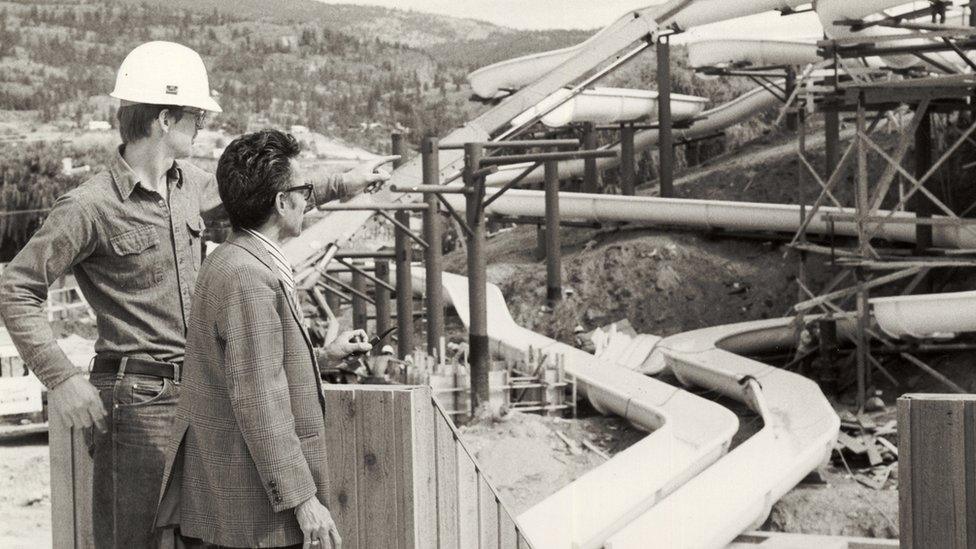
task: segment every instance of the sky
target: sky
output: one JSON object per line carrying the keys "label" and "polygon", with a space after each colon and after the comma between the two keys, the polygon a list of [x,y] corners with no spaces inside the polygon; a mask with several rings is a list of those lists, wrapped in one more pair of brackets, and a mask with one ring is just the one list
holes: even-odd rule
{"label": "sky", "polygon": [[[340,3],[370,5],[484,20],[498,25],[520,29],[593,29],[605,26],[630,10],[662,2],[655,0],[419,0],[318,0],[328,3]],[[776,12],[703,27],[698,31],[704,34],[719,34],[754,35],[759,32],[768,37],[816,36],[822,32],[815,15],[808,13],[783,18]]]}

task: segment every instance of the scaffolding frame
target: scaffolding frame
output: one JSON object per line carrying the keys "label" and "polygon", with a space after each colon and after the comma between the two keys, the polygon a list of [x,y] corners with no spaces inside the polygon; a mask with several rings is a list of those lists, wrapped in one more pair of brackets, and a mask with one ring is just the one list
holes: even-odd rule
{"label": "scaffolding frame", "polygon": [[[845,60],[879,53],[879,46],[859,44],[855,38],[820,42],[827,58],[834,58],[835,77],[806,88],[798,97],[796,107],[799,111],[797,197],[801,204],[804,181],[809,178],[819,186],[819,195],[811,207],[801,206],[801,223],[789,246],[796,252],[799,303],[795,307],[798,329],[802,329],[805,315],[818,308],[826,319],[853,318],[858,409],[863,409],[876,371],[897,385],[898,381],[872,353],[872,343],[888,352],[894,352],[956,393],[963,389],[909,352],[872,328],[870,322],[869,299],[872,290],[886,284],[910,279],[901,294],[906,295],[918,290],[934,267],[976,267],[976,250],[949,251],[933,246],[933,228],[942,226],[976,235],[976,219],[966,218],[972,207],[957,215],[929,186],[935,175],[967,144],[976,148],[976,118],[970,101],[976,94],[976,79],[971,75],[955,75],[894,80],[894,70],[880,81],[872,80],[859,73],[843,79],[838,69],[845,67]],[[929,46],[927,51],[951,51],[966,59],[962,49],[976,49],[971,37],[976,34],[976,28],[931,29],[927,26],[898,37],[902,41],[938,34],[942,44]],[[857,229],[856,243],[850,246],[837,246],[831,233],[828,246],[809,243],[806,229],[818,216],[831,227],[838,222],[855,222]],[[827,134],[826,175],[822,177],[806,150],[807,113],[824,114]],[[932,162],[932,118],[939,114],[967,121],[966,129]],[[916,245],[914,250],[880,248],[873,241],[884,226],[892,224],[909,224],[915,227]],[[888,152],[874,136],[880,123],[905,104],[914,112],[910,120],[902,126],[894,149]],[[829,257],[829,262],[843,270],[819,292],[812,290],[806,275],[807,256],[811,253]],[[853,213],[822,213],[823,206],[844,206],[835,193],[854,169]],[[854,114],[855,132],[849,144],[838,159],[840,113]],[[881,158],[885,170],[872,180],[868,167],[870,157]],[[894,187],[900,191],[893,207],[886,211],[880,208]],[[902,164],[915,144],[915,174],[908,171]],[[845,300],[855,299],[854,315],[844,312]],[[906,50],[896,45],[883,47],[885,53]],[[916,212],[916,217],[895,216],[905,209]],[[907,28],[898,21],[885,21],[883,25]],[[927,351],[940,346],[924,345]]]}

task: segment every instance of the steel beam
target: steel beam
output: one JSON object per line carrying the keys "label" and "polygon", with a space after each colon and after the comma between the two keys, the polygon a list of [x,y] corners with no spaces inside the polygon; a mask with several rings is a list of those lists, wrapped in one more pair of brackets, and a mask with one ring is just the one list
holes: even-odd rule
{"label": "steel beam", "polygon": [[626,196],[635,196],[636,176],[635,169],[636,165],[635,154],[635,131],[632,123],[621,123],[620,128],[621,158],[619,173],[622,194]]}
{"label": "steel beam", "polygon": [[659,140],[658,144],[659,156],[658,169],[659,195],[666,198],[673,197],[674,193],[673,184],[674,155],[673,144],[671,102],[670,42],[669,35],[658,36],[657,43],[657,71]]}
{"label": "steel beam", "polygon": [[[375,288],[375,332],[377,335],[385,332],[392,326],[391,313],[391,293],[389,289],[383,285],[377,285]],[[388,260],[378,260],[375,264],[375,274],[377,279],[389,285],[390,275],[390,266]],[[373,354],[378,356],[380,349],[373,349]]]}
{"label": "steel beam", "polygon": [[[427,209],[424,215],[424,238],[428,244],[425,250],[425,270],[427,322],[427,353],[442,360],[442,350],[444,346],[444,293],[441,274],[443,267],[442,250],[443,232],[439,210],[439,201],[435,193],[425,193],[424,198]],[[436,185],[439,177],[439,151],[437,138],[429,137],[423,141],[421,152],[422,160],[423,184],[428,185]]]}
{"label": "steel beam", "polygon": [[[599,184],[598,180],[599,176],[595,158],[586,158],[584,161],[584,175],[582,192],[595,194],[599,192]],[[582,125],[582,143],[583,149],[589,151],[596,150],[598,146],[597,133],[592,123],[587,122]]]}
{"label": "steel beam", "polygon": [[546,254],[547,276],[547,302],[550,307],[554,307],[562,298],[561,277],[561,254],[559,220],[559,185],[558,162],[550,161],[545,163],[545,204],[546,226]]}
{"label": "steel beam", "polygon": [[367,330],[367,308],[366,301],[359,296],[366,293],[366,278],[359,270],[354,270],[352,274],[352,288],[356,290],[353,294],[352,310],[353,314],[353,328],[358,329]]}
{"label": "steel beam", "polygon": [[465,148],[465,185],[474,188],[475,192],[466,195],[466,208],[467,224],[471,231],[467,243],[468,255],[467,259],[469,290],[469,361],[470,365],[472,414],[477,416],[482,407],[489,403],[489,371],[491,363],[487,332],[486,258],[485,253],[485,221],[482,208],[484,192],[484,181],[472,178],[472,174],[482,162],[483,148],[476,144],[468,144]]}
{"label": "steel beam", "polygon": [[[398,227],[395,231],[396,277],[396,293],[398,328],[398,357],[404,360],[413,350],[413,336],[414,332],[411,266],[412,260],[412,250],[409,234]],[[395,215],[396,221],[401,225],[409,227],[409,211],[397,211]]]}

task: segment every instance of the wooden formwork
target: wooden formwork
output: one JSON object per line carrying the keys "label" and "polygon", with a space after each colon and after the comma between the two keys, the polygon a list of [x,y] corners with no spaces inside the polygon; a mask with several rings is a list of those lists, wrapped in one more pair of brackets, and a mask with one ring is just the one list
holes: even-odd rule
{"label": "wooden formwork", "polygon": [[899,463],[899,514],[901,547],[907,549],[939,548],[952,549],[970,548],[976,546],[976,395],[938,394],[906,394],[898,399]]}
{"label": "wooden formwork", "polygon": [[[521,530],[476,461],[462,443],[452,422],[432,397],[429,387],[401,386],[333,385],[325,387],[329,468],[332,474],[330,509],[336,521],[346,549],[398,549],[447,548],[519,549],[531,547],[521,534]],[[92,548],[91,505],[91,462],[82,433],[52,420],[50,434],[53,543],[55,548]]]}

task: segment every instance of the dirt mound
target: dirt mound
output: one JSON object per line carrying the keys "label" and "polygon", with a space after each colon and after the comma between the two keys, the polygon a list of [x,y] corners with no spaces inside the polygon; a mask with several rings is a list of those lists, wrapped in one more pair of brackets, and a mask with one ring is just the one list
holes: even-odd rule
{"label": "dirt mound", "polygon": [[[569,420],[515,412],[509,414],[501,421],[476,423],[460,428],[462,439],[495,487],[511,512],[516,516],[604,462],[604,458],[582,446],[582,440],[587,440],[611,455],[624,449],[646,435],[627,426],[621,419],[598,416],[576,420]],[[563,434],[574,446],[569,445],[557,435],[557,431]]]}

